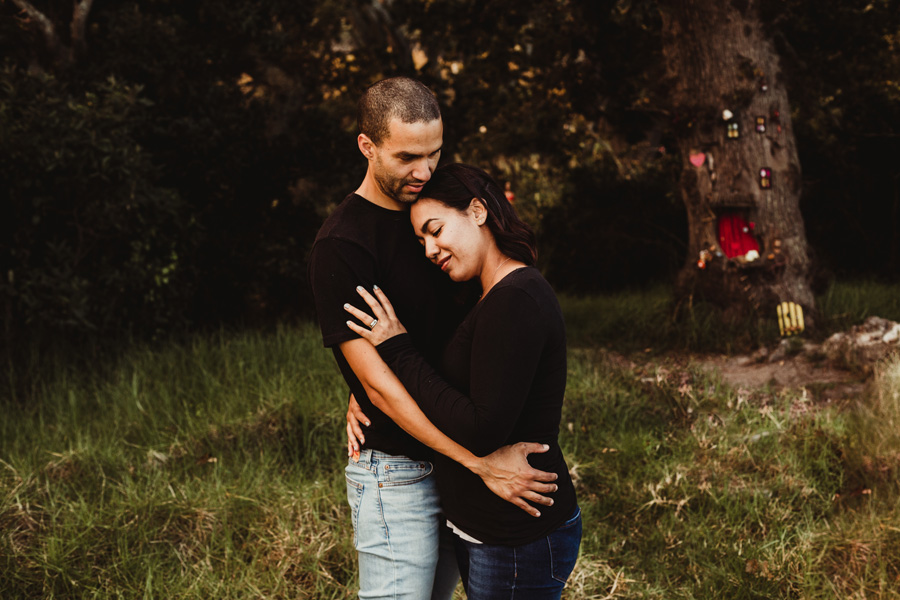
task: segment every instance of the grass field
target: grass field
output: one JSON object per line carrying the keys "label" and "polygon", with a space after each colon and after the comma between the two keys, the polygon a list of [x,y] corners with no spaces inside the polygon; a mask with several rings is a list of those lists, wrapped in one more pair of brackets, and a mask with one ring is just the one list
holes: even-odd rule
{"label": "grass field", "polygon": [[[0,598],[318,598],[355,598],[355,567],[343,481],[345,388],[329,352],[322,350],[315,327],[304,324],[268,332],[221,332],[178,342],[134,346],[103,360],[39,355],[8,372],[0,403]],[[663,290],[563,301],[571,337],[569,379],[561,440],[576,480],[586,525],[581,558],[564,597],[571,599],[632,598],[900,598],[900,361],[882,363],[863,396],[820,405],[802,390],[735,389],[691,366],[676,368],[666,355],[683,350],[722,349],[773,339],[771,325],[755,325],[753,334],[717,329],[705,316],[674,319]],[[837,286],[819,300],[827,327],[845,327],[873,313],[900,321],[897,286]],[[610,352],[637,352],[651,359],[633,365]]]}

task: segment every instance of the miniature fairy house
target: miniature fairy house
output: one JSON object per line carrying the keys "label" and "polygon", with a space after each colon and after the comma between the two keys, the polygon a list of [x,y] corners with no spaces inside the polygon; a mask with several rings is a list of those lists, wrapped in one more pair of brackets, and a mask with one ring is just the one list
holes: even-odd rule
{"label": "miniature fairy house", "polygon": [[773,44],[755,12],[757,3],[717,3],[712,0],[699,0],[693,3],[666,4],[662,9],[668,73],[673,84],[671,106],[678,147],[683,158],[680,187],[689,220],[688,257],[678,277],[679,292],[684,296],[699,294],[741,313],[750,308],[774,313],[780,302],[795,302],[810,310],[815,306],[809,283],[809,261],[803,220],[799,210],[801,175],[785,86]]}

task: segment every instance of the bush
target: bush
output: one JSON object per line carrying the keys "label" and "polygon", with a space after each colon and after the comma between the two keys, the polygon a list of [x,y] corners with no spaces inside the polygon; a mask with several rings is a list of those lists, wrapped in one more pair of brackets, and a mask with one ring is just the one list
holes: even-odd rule
{"label": "bush", "polygon": [[[94,333],[105,334],[127,330],[153,332],[175,325],[191,292],[191,274],[182,261],[192,244],[194,225],[177,191],[159,185],[159,171],[133,133],[148,116],[149,102],[141,97],[141,88],[112,78],[79,91],[51,76],[31,74],[6,66],[0,97],[0,111],[7,126],[0,141],[0,189],[4,199],[0,253],[5,279],[0,287],[0,301],[7,307],[7,330],[28,327],[33,332]],[[10,324],[11,315],[16,315],[16,323]]]}

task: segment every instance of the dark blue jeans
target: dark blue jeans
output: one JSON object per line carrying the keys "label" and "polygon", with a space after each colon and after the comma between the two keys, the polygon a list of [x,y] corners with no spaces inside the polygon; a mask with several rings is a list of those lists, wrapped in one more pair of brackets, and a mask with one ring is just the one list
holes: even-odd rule
{"label": "dark blue jeans", "polygon": [[471,543],[455,536],[457,559],[468,600],[559,600],[566,581],[574,568],[579,550],[582,532],[581,510],[577,508],[575,514],[564,524],[547,536],[531,543],[519,546],[507,546]]}

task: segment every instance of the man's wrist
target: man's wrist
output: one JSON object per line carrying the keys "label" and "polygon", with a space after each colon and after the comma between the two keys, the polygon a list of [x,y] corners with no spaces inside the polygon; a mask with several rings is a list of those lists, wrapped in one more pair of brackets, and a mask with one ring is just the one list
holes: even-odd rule
{"label": "man's wrist", "polygon": [[467,453],[468,455],[458,462],[461,464],[472,472],[480,477],[484,477],[486,473],[486,467],[484,457],[478,457],[471,453]]}

